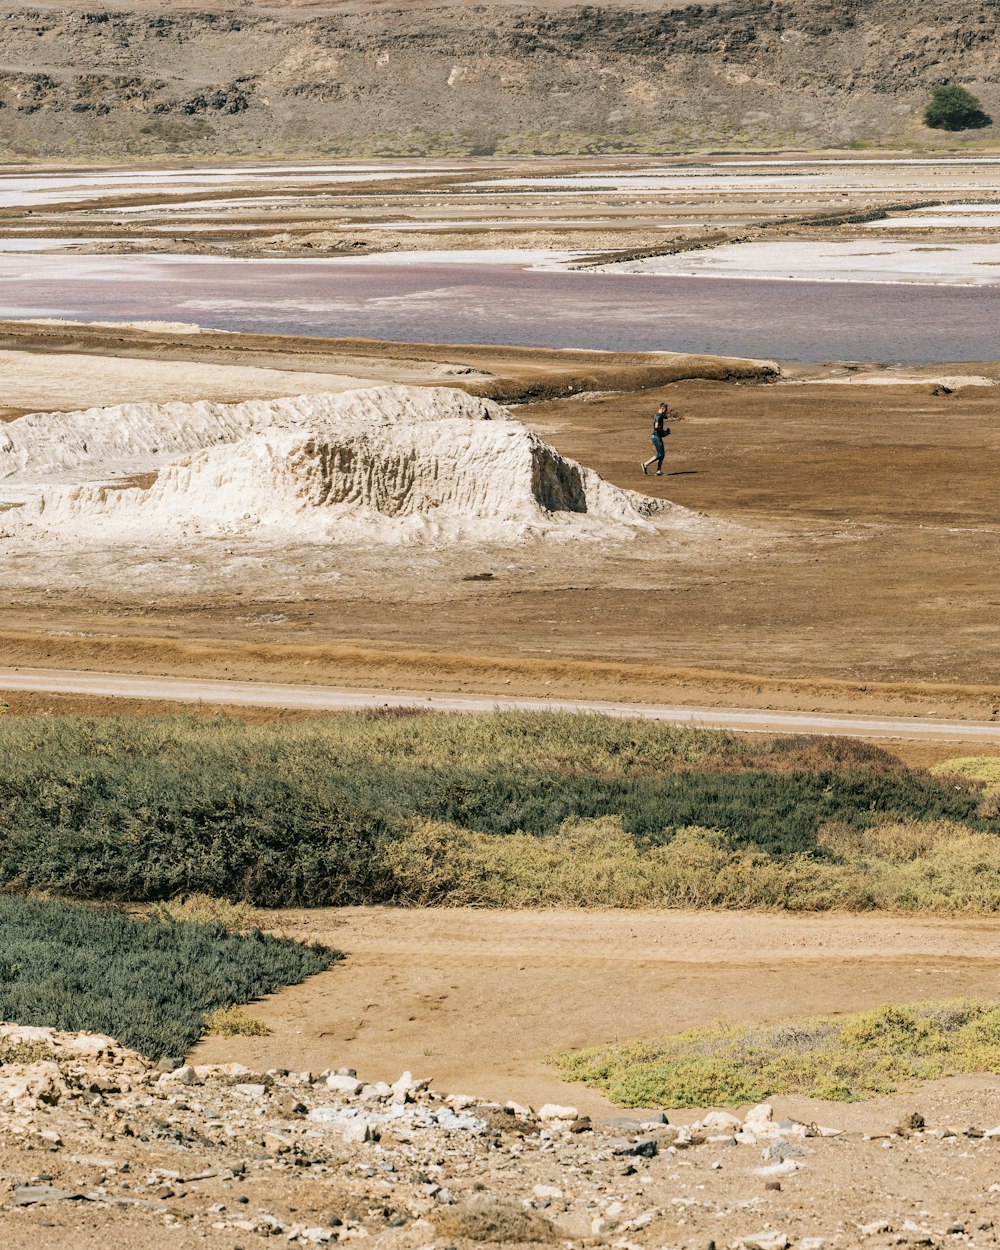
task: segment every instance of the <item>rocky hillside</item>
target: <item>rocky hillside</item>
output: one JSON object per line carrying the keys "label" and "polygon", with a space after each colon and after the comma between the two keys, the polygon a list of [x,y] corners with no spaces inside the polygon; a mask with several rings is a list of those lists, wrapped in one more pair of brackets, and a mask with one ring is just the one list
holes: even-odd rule
{"label": "rocky hillside", "polygon": [[0,57],[0,156],[92,158],[151,155],[164,151],[237,154],[351,154],[637,152],[756,145],[840,145],[860,140],[927,137],[917,118],[931,84],[957,81],[981,95],[987,110],[1000,117],[1000,66],[997,0],[945,6],[926,0],[760,0],[680,7],[463,5],[443,1],[439,6],[192,10],[172,6],[9,8],[3,12]]}

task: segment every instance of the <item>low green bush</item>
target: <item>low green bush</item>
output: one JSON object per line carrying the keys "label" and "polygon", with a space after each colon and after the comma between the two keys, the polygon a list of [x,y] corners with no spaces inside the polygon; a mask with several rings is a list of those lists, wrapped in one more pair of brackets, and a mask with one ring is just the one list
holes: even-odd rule
{"label": "low green bush", "polygon": [[[506,713],[494,715],[342,715],[290,725],[251,725],[230,719],[25,717],[0,719],[0,888],[41,890],[89,900],[168,901],[195,895],[261,906],[362,904],[400,901],[431,890],[420,883],[419,855],[442,858],[420,830],[436,826],[475,858],[510,862],[509,891],[526,904],[597,901],[602,895],[647,902],[701,898],[703,885],[667,877],[684,855],[665,851],[685,829],[711,830],[720,841],[712,852],[728,865],[712,893],[717,905],[791,906],[795,899],[819,898],[840,907],[859,894],[847,861],[860,855],[821,834],[834,827],[856,832],[921,822],[993,838],[1000,832],[1000,812],[984,803],[982,781],[911,770],[880,748],[838,739],[794,738],[760,739],[595,716]],[[578,847],[563,838],[566,827],[616,821],[618,867],[605,863],[600,884],[586,891]],[[469,882],[446,890],[437,874],[436,901],[455,902],[469,897]],[[537,863],[564,863],[562,895]],[[962,908],[989,894],[979,887],[962,895]]]}
{"label": "low green bush", "polygon": [[552,1061],[565,1079],[582,1081],[601,1090],[619,1105],[637,1107],[713,1107],[757,1102],[774,1095],[787,1094],[850,1101],[891,1093],[922,1080],[963,1073],[1000,1070],[1000,1004],[968,1000],[881,1006],[871,1011],[764,1026],[700,1028],[655,1041],[639,1040],[557,1056]]}
{"label": "low green bush", "polygon": [[342,956],[332,950],[268,936],[256,931],[240,937],[215,924],[135,918],[115,909],[0,894],[0,1021],[104,1033],[149,1056],[183,1055],[202,1033],[206,1016],[216,1010],[252,1000],[325,969]]}

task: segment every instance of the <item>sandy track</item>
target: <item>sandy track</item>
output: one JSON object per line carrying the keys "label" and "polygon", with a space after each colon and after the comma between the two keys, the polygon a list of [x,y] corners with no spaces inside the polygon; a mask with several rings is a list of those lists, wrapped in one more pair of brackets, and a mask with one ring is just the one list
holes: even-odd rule
{"label": "sandy track", "polygon": [[328,711],[389,707],[418,707],[447,712],[484,712],[508,709],[564,711],[656,720],[699,727],[745,731],[833,734],[860,737],[974,740],[1000,744],[1000,725],[960,721],[941,721],[805,714],[743,708],[706,708],[661,704],[488,696],[464,696],[422,693],[390,693],[376,689],[339,689],[323,686],[285,685],[37,669],[0,668],[0,689],[155,700]]}
{"label": "sandy track", "polygon": [[491,1097],[576,1103],[594,1113],[608,1113],[611,1106],[593,1092],[561,1082],[542,1060],[554,1051],[636,1036],[653,1036],[720,1021],[747,1023],[855,1010],[885,1002],[993,994],[1000,947],[1000,919],[921,920],[880,916],[782,916],[753,913],[501,911],[348,908],[271,913],[268,924],[292,937],[325,941],[347,952],[347,961],[303,985],[288,989],[253,1008],[274,1030],[268,1038],[208,1039],[195,1052],[204,1063],[235,1059],[256,1068],[275,1066],[315,1069],[351,1064],[367,1079],[395,1077],[405,1068],[420,1069],[446,1087]]}

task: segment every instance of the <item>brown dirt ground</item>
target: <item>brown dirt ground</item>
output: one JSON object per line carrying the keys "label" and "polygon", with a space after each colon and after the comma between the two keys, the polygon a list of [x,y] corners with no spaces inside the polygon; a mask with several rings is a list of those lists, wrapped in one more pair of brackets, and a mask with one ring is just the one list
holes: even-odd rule
{"label": "brown dirt ground", "polygon": [[[252,1008],[273,1030],[268,1038],[207,1038],[195,1050],[195,1062],[239,1061],[255,1069],[278,1066],[300,1070],[353,1065],[366,1079],[394,1079],[406,1068],[434,1077],[440,1087],[502,1100],[571,1103],[592,1114],[615,1114],[610,1103],[592,1090],[562,1082],[543,1059],[554,1052],[639,1036],[655,1036],[713,1023],[750,1023],[858,1010],[884,1002],[995,995],[1000,923],[993,919],[921,919],[878,916],[799,917],[743,913],[420,910],[349,908],[270,913],[266,921],[277,932],[303,940],[320,940],[345,951],[349,959],[303,985],[287,989]],[[784,1100],[780,1105],[801,1114],[802,1100]]]}
{"label": "brown dirt ground", "polygon": [[[381,594],[334,588],[327,597],[281,601],[260,588],[188,599],[149,595],[140,602],[79,591],[69,602],[43,588],[4,594],[0,663],[319,681],[417,690],[484,690],[843,710],[996,717],[999,706],[995,462],[1000,443],[992,388],[972,387],[936,396],[930,383],[898,386],[768,384],[688,378],[661,385],[639,358],[573,353],[288,340],[238,335],[221,347],[209,337],[24,329],[0,337],[0,346],[27,347],[33,333],[44,351],[159,355],[322,372],[403,371],[409,381],[442,359],[491,370],[488,388],[524,395],[586,384],[590,393],[524,404],[517,412],[563,452],[595,467],[611,480],[745,525],[760,540],[755,548],[710,561],[632,558],[627,550],[595,572],[577,567],[534,588],[530,578],[467,583],[456,566],[453,584],[416,606],[405,594],[405,578]],[[663,396],[680,414],[670,439],[667,477],[642,478],[637,463],[648,452],[648,414]],[[656,368],[690,373],[691,362],[663,360]]]}

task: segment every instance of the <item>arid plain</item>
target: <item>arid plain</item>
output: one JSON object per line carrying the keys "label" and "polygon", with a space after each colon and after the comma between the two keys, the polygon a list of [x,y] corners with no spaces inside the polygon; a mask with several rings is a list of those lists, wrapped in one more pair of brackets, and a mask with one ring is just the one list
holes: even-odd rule
{"label": "arid plain", "polygon": [[[280,262],[325,257],[437,254],[446,304],[448,258],[544,273],[547,266],[652,266],[642,282],[688,276],[723,290],[756,272],[754,246],[782,246],[783,281],[818,284],[823,268],[879,253],[858,283],[940,290],[993,289],[993,163],[872,160],[845,153],[828,162],[792,154],[735,175],[728,162],[681,163],[582,161],[453,164],[432,173],[374,166],[378,183],[318,178],[306,196],[275,166],[261,174],[232,169],[208,188],[194,167],[177,172],[182,188],[114,186],[76,170],[31,172],[70,180],[4,207],[11,281],[30,282],[33,257],[60,257],[96,303],[89,317],[39,290],[34,308],[0,296],[1,439],[27,417],[117,406],[239,404],[394,386],[452,388],[506,405],[521,430],[623,491],[677,507],[673,522],[596,539],[534,529],[509,539],[346,543],[235,525],[229,533],[146,527],[108,543],[97,508],[128,492],[140,519],[146,498],[175,469],[157,445],[142,464],[53,457],[47,476],[0,479],[0,663],[4,667],[229,678],[423,694],[453,692],[830,712],[995,726],[1000,718],[996,476],[1000,359],[918,351],[890,359],[807,359],[687,350],[665,330],[656,351],[575,348],[519,344],[516,321],[498,322],[497,345],[344,337],[292,325],[307,300],[299,291],[255,333],[214,307],[207,327],[185,306],[168,318],[169,282],[142,312],[113,313],[112,272],[84,266],[160,256]],[[250,1070],[356,1067],[364,1081],[392,1080],[405,1065],[446,1092],[530,1103],[570,1101],[605,1125],[616,1112],[597,1092],[564,1084],[544,1061],[554,1051],[703,1025],[859,1010],[887,1000],[994,995],[995,920],[782,916],[731,913],[497,912],[353,908],[268,912],[268,929],[342,946],[349,960],[258,1005],[270,1036],[203,1040],[192,1062],[244,1062]],[[767,1180],[709,1143],[641,1165],[619,1160],[602,1186],[626,1205],[602,1232],[559,1222],[577,1200],[531,1159],[529,1187],[520,1195],[517,1164],[462,1160],[456,1192],[480,1186],[548,1213],[572,1244],[743,1245],[993,1244],[994,1166],[982,1137],[884,1137],[916,1107],[933,1127],[959,1131],[1000,1116],[995,1079],[972,1075],[849,1108],[785,1099],[776,1112],[848,1130],[803,1167]],[[0,1216],[13,1247],[54,1237],[109,1247],[153,1244],[167,1222],[174,1245],[253,1245],[269,1226],[233,1223],[234,1181],[202,1141],[207,1185],[177,1183],[159,1206],[104,1208],[88,1219],[67,1204]],[[426,1226],[395,1224],[375,1172],[343,1183],[324,1210],[263,1138],[245,1186],[251,1213],[268,1208],[287,1232],[297,1216],[353,1234],[367,1225],[386,1248],[430,1245]],[[74,1156],[52,1154],[51,1175],[68,1189],[110,1184],[126,1158],[135,1172],[170,1166],[170,1148],[154,1134],[122,1144],[109,1124],[75,1125]],[[10,713],[163,711],[168,703],[1,689]],[[884,743],[914,766],[1000,748],[952,737]],[[665,400],[673,413],[663,477],[643,476],[653,410]],[[32,1141],[18,1139],[0,1158],[12,1175],[37,1175]],[[187,1115],[201,1091],[174,1093],[169,1115]],[[232,710],[252,721],[294,720],[293,712]],[[394,1146],[363,1145],[377,1168]],[[731,268],[729,277],[700,274],[703,262]],[[908,343],[920,338],[920,324],[899,326]]]}

